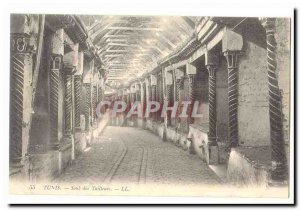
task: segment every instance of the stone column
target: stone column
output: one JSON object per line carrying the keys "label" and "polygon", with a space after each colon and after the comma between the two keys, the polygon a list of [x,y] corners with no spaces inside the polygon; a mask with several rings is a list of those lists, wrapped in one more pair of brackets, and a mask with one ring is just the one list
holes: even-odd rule
{"label": "stone column", "polygon": [[[173,90],[173,106],[175,102],[178,102],[177,93],[177,85],[176,78],[176,74],[175,70],[171,70],[172,74]],[[176,115],[175,117],[171,119],[171,122],[172,126],[176,126]]]}
{"label": "stone column", "polygon": [[75,75],[74,78],[74,83],[75,101],[75,126],[76,130],[80,130],[80,110],[81,96],[82,80],[82,75]]}
{"label": "stone column", "polygon": [[239,87],[238,79],[238,64],[239,56],[243,53],[241,52],[243,45],[243,40],[242,36],[232,31],[228,30],[223,36],[222,45],[224,56],[226,57],[228,68],[228,90],[229,112],[229,120],[228,127],[229,125],[228,131],[229,135],[230,147],[234,147],[238,146],[239,142],[238,137],[238,85]]}
{"label": "stone column", "polygon": [[207,160],[208,164],[218,164],[219,160],[219,151],[217,141],[216,124],[217,120],[216,107],[216,75],[217,67],[219,62],[219,58],[217,53],[208,51],[205,55],[205,64],[209,74],[209,122],[208,143],[208,156]]}
{"label": "stone column", "polygon": [[162,106],[164,101],[164,81],[162,72],[161,71],[156,75],[157,81],[156,96],[156,100],[159,102],[160,106],[160,107],[157,113],[156,112],[156,117],[157,121],[162,122],[164,121],[164,118],[161,117]]}
{"label": "stone column", "polygon": [[72,107],[72,100],[73,102],[72,93],[73,79],[73,75],[71,74],[66,74],[64,80],[65,78],[65,135],[70,136],[68,135],[72,135],[72,125],[73,127],[72,116],[73,112]]}
{"label": "stone column", "polygon": [[99,96],[98,101],[98,105],[103,99],[103,94],[104,86],[103,88],[104,84],[104,78],[101,78],[100,81],[98,93],[99,92],[98,98]]}
{"label": "stone column", "polygon": [[[165,88],[166,92],[166,101],[168,104],[168,106],[173,106],[174,101],[171,101],[172,97],[171,95],[172,91],[171,89],[173,84],[173,77],[172,72],[165,71],[165,82],[166,90]],[[167,111],[166,118],[166,125],[169,126],[171,125],[171,113],[172,113],[171,111]]]}
{"label": "stone column", "polygon": [[[148,107],[149,105],[149,101],[151,101],[151,89],[150,80],[148,77],[145,81],[146,87],[146,101]],[[146,108],[147,110],[147,107]],[[149,116],[150,118],[150,115]]]}
{"label": "stone column", "polygon": [[130,104],[131,106],[134,100],[134,88],[131,84],[130,89]]}
{"label": "stone column", "polygon": [[[149,104],[149,82],[148,78],[145,78],[144,84],[145,92],[144,90],[145,94],[145,98],[144,102],[145,100],[144,114],[145,116],[146,114],[147,108]],[[145,117],[144,116],[144,121],[147,121],[146,115]]]}
{"label": "stone column", "polygon": [[261,22],[266,31],[267,53],[268,77],[269,99],[270,130],[271,144],[271,153],[272,163],[271,174],[271,178],[273,182],[281,182],[287,179],[287,163],[284,145],[283,124],[282,103],[282,99],[278,83],[277,75],[276,44],[275,33],[276,27],[275,29],[276,18],[262,18]]}
{"label": "stone column", "polygon": [[219,60],[217,53],[208,51],[205,55],[205,64],[209,74],[209,127],[208,140],[208,144],[211,146],[217,146],[217,142],[216,123],[217,119],[216,108],[216,73]]}
{"label": "stone column", "polygon": [[179,117],[182,107],[182,105],[180,97],[180,92],[183,88],[183,81],[184,75],[183,71],[179,69],[175,69],[175,79],[176,83],[175,98],[178,103],[178,108],[176,118],[176,127],[177,129],[180,125],[180,121],[181,121]]}
{"label": "stone column", "polygon": [[75,99],[74,97],[75,103],[75,129],[79,131],[81,130],[80,120],[81,110],[81,104],[82,96],[81,98],[82,90],[82,78],[83,68],[84,56],[83,52],[79,52],[78,55],[78,60],[77,71],[75,75],[74,76],[74,93]]}
{"label": "stone column", "polygon": [[135,83],[135,95],[136,101],[141,101],[140,98],[141,94],[140,96],[140,89],[139,84]]}
{"label": "stone column", "polygon": [[146,96],[146,87],[144,82],[140,82],[141,92],[141,100],[142,114],[142,118],[143,122],[142,127],[145,128],[145,119],[146,121],[145,115],[147,102],[145,101],[147,101]]}
{"label": "stone column", "polygon": [[50,66],[50,72],[49,79],[50,89],[49,93],[50,103],[49,107],[50,113],[50,147],[54,149],[58,148],[60,139],[63,133],[61,125],[62,125],[63,113],[62,104],[63,98],[61,89],[62,83],[61,85],[62,77],[61,71],[62,69],[62,60],[64,51],[63,36],[64,32],[63,29],[59,29],[53,34],[52,43],[52,52]]}
{"label": "stone column", "polygon": [[144,93],[144,89],[143,82],[139,82],[140,90],[140,103],[142,108],[142,112],[144,115],[144,103],[145,105],[144,101],[145,97]]}
{"label": "stone column", "polygon": [[131,94],[130,85],[127,89],[127,107],[128,107],[127,111],[129,111],[131,107]]}
{"label": "stone column", "polygon": [[92,109],[93,123],[96,122],[95,117],[95,113],[97,105],[97,86],[98,85],[94,84],[92,86]]}
{"label": "stone column", "polygon": [[[131,109],[135,100],[135,85],[131,84],[130,87],[130,109]],[[131,121],[133,121],[134,116],[131,115],[130,118]]]}
{"label": "stone column", "polygon": [[90,122],[92,127],[94,123],[94,115],[95,115],[94,111],[95,95],[94,97],[95,93],[94,87],[95,81],[94,83],[95,79],[95,64],[96,66],[95,62],[96,62],[95,60],[91,60],[90,65],[90,94],[89,98],[90,96],[90,101],[88,102],[90,102],[89,106],[90,112]]}
{"label": "stone column", "polygon": [[[157,85],[151,85],[151,93],[152,91],[151,96],[152,96],[151,101],[157,101]],[[152,114],[152,118],[155,122],[157,119],[157,112],[153,113]]]}
{"label": "stone column", "polygon": [[176,96],[176,101],[179,101],[180,99],[180,92],[183,87],[183,79],[181,78],[176,78],[176,91],[175,98]]}
{"label": "stone column", "polygon": [[[88,56],[84,58],[83,80],[82,88],[83,92],[82,97],[84,99],[83,104],[83,111],[82,111],[85,117],[85,129],[87,132],[87,134],[90,138],[90,134],[91,118],[91,98],[92,90],[91,92],[92,85],[91,87],[92,79],[92,72],[94,64],[94,60],[88,60]],[[104,107],[100,110],[103,111]]]}
{"label": "stone column", "polygon": [[[126,108],[127,106],[127,93],[126,89],[122,89],[121,92],[122,90],[122,101],[126,103]],[[128,110],[125,109],[122,114],[123,115],[123,119],[124,121],[126,116],[126,111]],[[123,126],[124,124],[125,120],[123,123]]]}
{"label": "stone column", "polygon": [[[150,78],[151,96],[150,100],[153,101],[157,101],[157,79],[155,75],[151,75]],[[151,113],[151,116],[152,120],[156,121],[157,119],[157,114],[155,113]]]}
{"label": "stone column", "polygon": [[71,155],[71,159],[74,160],[75,158],[75,140],[74,136],[75,132],[75,104],[74,83],[74,74],[75,74],[77,70],[78,60],[78,46],[79,48],[78,42],[77,44],[73,44],[73,48],[72,51],[68,52],[69,53],[64,54],[63,60],[64,64],[64,69],[65,91],[65,131],[64,135],[67,143],[71,142],[72,150]]}
{"label": "stone column", "polygon": [[[140,104],[141,104],[141,88],[139,84],[138,83],[137,81],[135,84],[135,93],[136,93],[135,95],[135,99],[134,103],[137,102]],[[135,126],[138,126],[139,120],[138,115],[137,115],[133,117],[135,118],[134,124],[135,122]]]}
{"label": "stone column", "polygon": [[127,118],[126,117],[129,110],[129,96],[127,88],[126,87],[123,91],[124,99],[125,104],[126,102],[126,108],[124,112],[124,124],[125,126],[127,122]]}
{"label": "stone column", "polygon": [[31,102],[32,98],[32,85],[31,87],[33,71],[33,54],[35,53],[36,37],[30,37],[29,25],[26,25],[29,17],[25,15],[14,15],[11,20],[12,28],[11,26],[10,67],[10,150],[9,154],[10,158],[10,163],[18,165],[19,164],[23,164],[22,159],[26,156],[29,142],[29,125],[32,112],[32,106]]}
{"label": "stone column", "polygon": [[194,121],[194,119],[192,117],[192,112],[195,99],[195,81],[196,71],[196,67],[188,63],[186,66],[186,71],[189,81],[188,94],[188,98],[191,103],[188,108],[188,117],[187,121],[188,125],[193,123]]}
{"label": "stone column", "polygon": [[103,97],[102,93],[102,89],[100,85],[98,88],[99,88],[98,91],[99,95],[98,96],[98,104],[102,101],[102,97]]}
{"label": "stone column", "polygon": [[85,122],[86,126],[86,130],[88,131],[90,130],[90,126],[91,110],[91,83],[83,83],[83,85],[85,89],[86,101],[85,99],[84,105],[85,109],[84,107]]}

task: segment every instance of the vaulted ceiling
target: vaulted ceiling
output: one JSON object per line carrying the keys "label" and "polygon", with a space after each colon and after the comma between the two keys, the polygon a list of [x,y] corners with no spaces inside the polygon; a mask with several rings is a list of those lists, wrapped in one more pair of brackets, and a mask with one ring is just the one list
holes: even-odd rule
{"label": "vaulted ceiling", "polygon": [[156,16],[111,16],[83,15],[79,17],[85,25],[88,31],[89,37],[96,47],[105,68],[108,72],[107,82],[113,86],[117,86],[122,83],[141,74],[146,70],[152,67],[178,49],[179,47],[193,36],[195,25],[199,18],[195,17],[176,17],[170,16],[166,17]]}

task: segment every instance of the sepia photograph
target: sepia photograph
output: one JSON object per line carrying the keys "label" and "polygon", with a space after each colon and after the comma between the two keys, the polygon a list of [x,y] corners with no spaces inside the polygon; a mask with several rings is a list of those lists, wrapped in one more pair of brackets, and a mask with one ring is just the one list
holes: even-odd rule
{"label": "sepia photograph", "polygon": [[10,32],[9,69],[2,69],[9,72],[9,134],[9,195],[73,195],[101,197],[106,196],[174,196],[180,197],[267,198],[288,199],[291,195],[291,156],[294,152],[291,134],[291,96],[292,48],[292,17],[215,16],[161,15],[80,14],[60,13],[54,14],[30,13],[11,13],[9,22]]}

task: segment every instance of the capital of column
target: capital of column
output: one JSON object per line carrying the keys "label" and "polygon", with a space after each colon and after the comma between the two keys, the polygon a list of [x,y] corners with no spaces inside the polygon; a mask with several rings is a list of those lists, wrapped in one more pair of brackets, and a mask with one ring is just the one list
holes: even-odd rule
{"label": "capital of column", "polygon": [[75,75],[76,71],[77,71],[76,68],[77,67],[65,67],[65,65],[63,70],[65,75]]}
{"label": "capital of column", "polygon": [[183,89],[184,81],[182,78],[176,78],[176,85],[179,87],[177,88]]}
{"label": "capital of column", "polygon": [[210,132],[208,138],[208,145],[211,146],[217,146],[218,145],[217,140],[218,138],[215,136],[211,136]]}
{"label": "capital of column", "polygon": [[132,85],[130,88],[130,92],[132,93],[136,93],[136,89],[135,85]]}
{"label": "capital of column", "polygon": [[174,70],[176,82],[178,80],[182,80],[184,76],[184,72],[183,71],[179,69],[176,69]]}
{"label": "capital of column", "polygon": [[10,39],[10,47],[11,53],[19,54],[26,53],[35,53],[37,44],[37,39],[38,27],[36,27],[38,24],[38,15],[20,14],[12,14],[11,17],[11,21],[10,30],[11,34]]}
{"label": "capital of column", "polygon": [[62,55],[52,54],[51,56],[50,69],[53,70],[60,70],[62,67],[62,59],[63,59]]}
{"label": "capital of column", "polygon": [[193,84],[194,82],[195,76],[197,75],[193,74],[189,74],[187,75],[189,82],[189,84]]}
{"label": "capital of column", "polygon": [[77,43],[73,45],[73,50],[64,54],[63,59],[64,71],[68,74],[72,75],[76,73],[77,72],[78,60],[78,54],[79,44]]}
{"label": "capital of column", "polygon": [[62,26],[64,27],[62,28],[70,28],[74,27],[76,23],[75,22],[71,15],[61,15],[63,16],[59,16],[61,21]]}
{"label": "capital of column", "polygon": [[37,41],[35,36],[30,36],[29,34],[23,33],[13,33],[11,34],[10,43],[10,47],[11,53],[25,54],[26,53],[35,53],[36,47],[36,43]]}
{"label": "capital of column", "polygon": [[208,71],[210,77],[215,77],[215,73],[217,69],[217,67],[219,64],[219,53],[212,51],[207,51],[205,54],[205,65]]}
{"label": "capital of column", "polygon": [[274,33],[276,18],[259,18],[261,24],[266,30],[266,32],[272,32]]}
{"label": "capital of column", "polygon": [[123,95],[126,96],[127,96],[128,92],[127,94],[127,89],[123,89]]}
{"label": "capital of column", "polygon": [[222,51],[227,61],[228,69],[232,69],[237,68],[238,62],[238,57],[242,54],[243,44],[243,36],[231,30],[229,30],[225,32],[222,41]]}
{"label": "capital of column", "polygon": [[208,71],[209,75],[209,77],[216,77],[217,65],[207,65],[206,67]]}
{"label": "capital of column", "polygon": [[165,76],[165,81],[166,85],[172,85],[173,83],[173,77],[172,72],[168,71],[165,71],[164,78]]}
{"label": "capital of column", "polygon": [[244,53],[241,51],[225,51],[224,54],[225,57],[227,62],[228,68],[229,69],[233,69],[237,68],[239,59],[239,55],[240,56]]}
{"label": "capital of column", "polygon": [[151,73],[150,78],[150,82],[151,86],[156,86],[157,84],[157,76],[156,75],[152,75]]}

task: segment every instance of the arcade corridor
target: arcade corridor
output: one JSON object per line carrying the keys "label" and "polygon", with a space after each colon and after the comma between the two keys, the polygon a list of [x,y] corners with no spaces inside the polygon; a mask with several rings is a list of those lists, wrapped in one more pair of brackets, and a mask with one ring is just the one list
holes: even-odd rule
{"label": "arcade corridor", "polygon": [[207,165],[196,156],[190,155],[176,145],[168,143],[162,143],[160,138],[149,131],[131,127],[116,127],[108,126],[103,133],[94,142],[90,149],[88,149],[79,157],[74,162],[71,166],[67,168],[55,182],[70,183],[102,184],[115,183],[119,182],[133,184],[141,183],[146,184],[152,183],[161,184],[208,184],[215,185],[222,182]]}
{"label": "arcade corridor", "polygon": [[10,111],[9,168],[10,180],[34,182],[46,181],[73,182],[103,182],[209,184],[214,185],[229,183],[254,186],[288,185],[290,142],[289,132],[290,114],[290,19],[286,18],[173,16],[144,16],[41,14],[11,14],[10,83]]}

